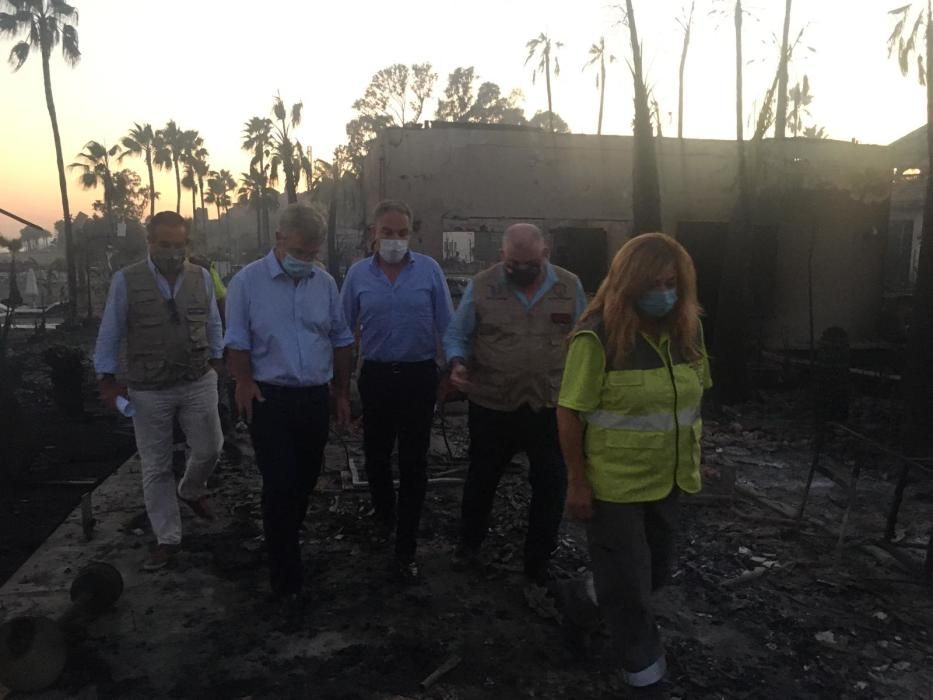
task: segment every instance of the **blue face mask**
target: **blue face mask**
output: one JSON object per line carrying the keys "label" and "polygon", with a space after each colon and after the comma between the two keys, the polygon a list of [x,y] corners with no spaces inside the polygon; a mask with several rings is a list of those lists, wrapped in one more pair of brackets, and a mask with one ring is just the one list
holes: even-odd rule
{"label": "blue face mask", "polygon": [[678,301],[677,288],[660,291],[656,290],[650,291],[641,296],[637,301],[638,308],[644,315],[654,318],[661,318],[669,314]]}
{"label": "blue face mask", "polygon": [[287,253],[281,264],[286,273],[294,279],[299,280],[310,276],[314,273],[315,265],[313,262],[306,262],[298,259]]}

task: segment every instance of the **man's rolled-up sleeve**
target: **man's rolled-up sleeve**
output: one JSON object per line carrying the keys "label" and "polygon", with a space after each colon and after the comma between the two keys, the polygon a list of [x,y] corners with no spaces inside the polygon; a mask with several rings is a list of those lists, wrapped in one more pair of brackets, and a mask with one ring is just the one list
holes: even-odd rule
{"label": "man's rolled-up sleeve", "polygon": [[467,360],[471,356],[472,340],[475,327],[475,309],[473,289],[473,282],[471,281],[465,290],[458,308],[451,319],[444,337],[444,347],[446,358],[448,362],[457,357]]}

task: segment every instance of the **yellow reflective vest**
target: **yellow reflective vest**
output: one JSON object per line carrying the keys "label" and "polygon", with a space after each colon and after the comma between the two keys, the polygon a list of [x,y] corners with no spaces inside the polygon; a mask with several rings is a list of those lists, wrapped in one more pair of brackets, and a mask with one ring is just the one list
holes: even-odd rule
{"label": "yellow reflective vest", "polygon": [[[675,486],[688,493],[700,491],[700,442],[702,430],[700,407],[703,393],[711,384],[706,353],[697,361],[687,361],[666,333],[656,342],[643,334],[639,334],[623,368],[614,368],[608,356],[599,405],[595,410],[581,414],[586,426],[584,444],[588,476],[596,499],[611,502],[648,502],[664,499]],[[598,329],[577,332],[594,334],[605,347]]]}

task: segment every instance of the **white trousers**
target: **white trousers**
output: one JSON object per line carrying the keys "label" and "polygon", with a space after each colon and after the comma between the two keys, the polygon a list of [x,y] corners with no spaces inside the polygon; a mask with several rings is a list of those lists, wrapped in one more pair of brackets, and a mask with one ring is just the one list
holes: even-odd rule
{"label": "white trousers", "polygon": [[[190,500],[196,500],[207,494],[206,483],[216,465],[223,443],[223,438],[218,411],[217,374],[212,368],[199,380],[164,389],[150,390],[129,390],[129,396],[136,410],[133,419],[137,450],[140,454],[144,500],[153,531],[159,544],[180,544],[182,536],[181,520],[177,496]],[[189,450],[185,473],[176,489],[172,463],[173,449],[173,420],[176,416],[185,435]]]}

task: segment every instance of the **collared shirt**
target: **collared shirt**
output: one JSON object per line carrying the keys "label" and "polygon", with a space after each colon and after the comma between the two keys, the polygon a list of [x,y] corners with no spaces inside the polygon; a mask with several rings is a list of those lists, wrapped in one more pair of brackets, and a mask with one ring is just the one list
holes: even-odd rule
{"label": "collared shirt", "polygon": [[333,378],[333,349],[352,345],[354,340],[344,318],[335,281],[326,271],[319,269],[296,283],[283,269],[272,251],[264,257],[246,266],[235,275],[229,284],[226,305],[227,330],[224,341],[227,348],[250,352],[253,380],[281,386],[314,386],[326,384]]}
{"label": "collared shirt", "polygon": [[[95,369],[98,374],[117,374],[119,367],[119,355],[121,344],[126,335],[128,302],[125,278],[122,271],[117,271],[112,279],[105,308],[97,337],[94,360]],[[215,298],[213,281],[208,271],[201,268],[209,300],[209,308],[207,331],[210,359],[219,359],[223,357],[223,328]],[[183,276],[179,274],[173,289],[150,258],[148,264],[160,293],[167,300],[176,296],[183,281]]]}
{"label": "collared shirt", "polygon": [[341,302],[350,328],[355,329],[358,321],[361,329],[361,354],[364,359],[379,362],[418,362],[435,358],[453,312],[453,305],[444,274],[437,262],[429,256],[411,252],[395,283],[391,283],[381,268],[376,255],[357,262],[349,269],[341,291]]}
{"label": "collared shirt", "polygon": [[[444,349],[448,362],[456,357],[466,360],[471,356],[472,338],[476,323],[473,280],[466,287],[459,306],[451,321],[444,338]],[[518,289],[510,286],[516,298],[520,300],[528,311],[545,296],[557,282],[557,276],[552,265],[548,262],[545,269],[545,277],[541,286],[531,299]],[[582,314],[587,305],[587,298],[581,282],[577,279],[577,286],[574,322]]]}

